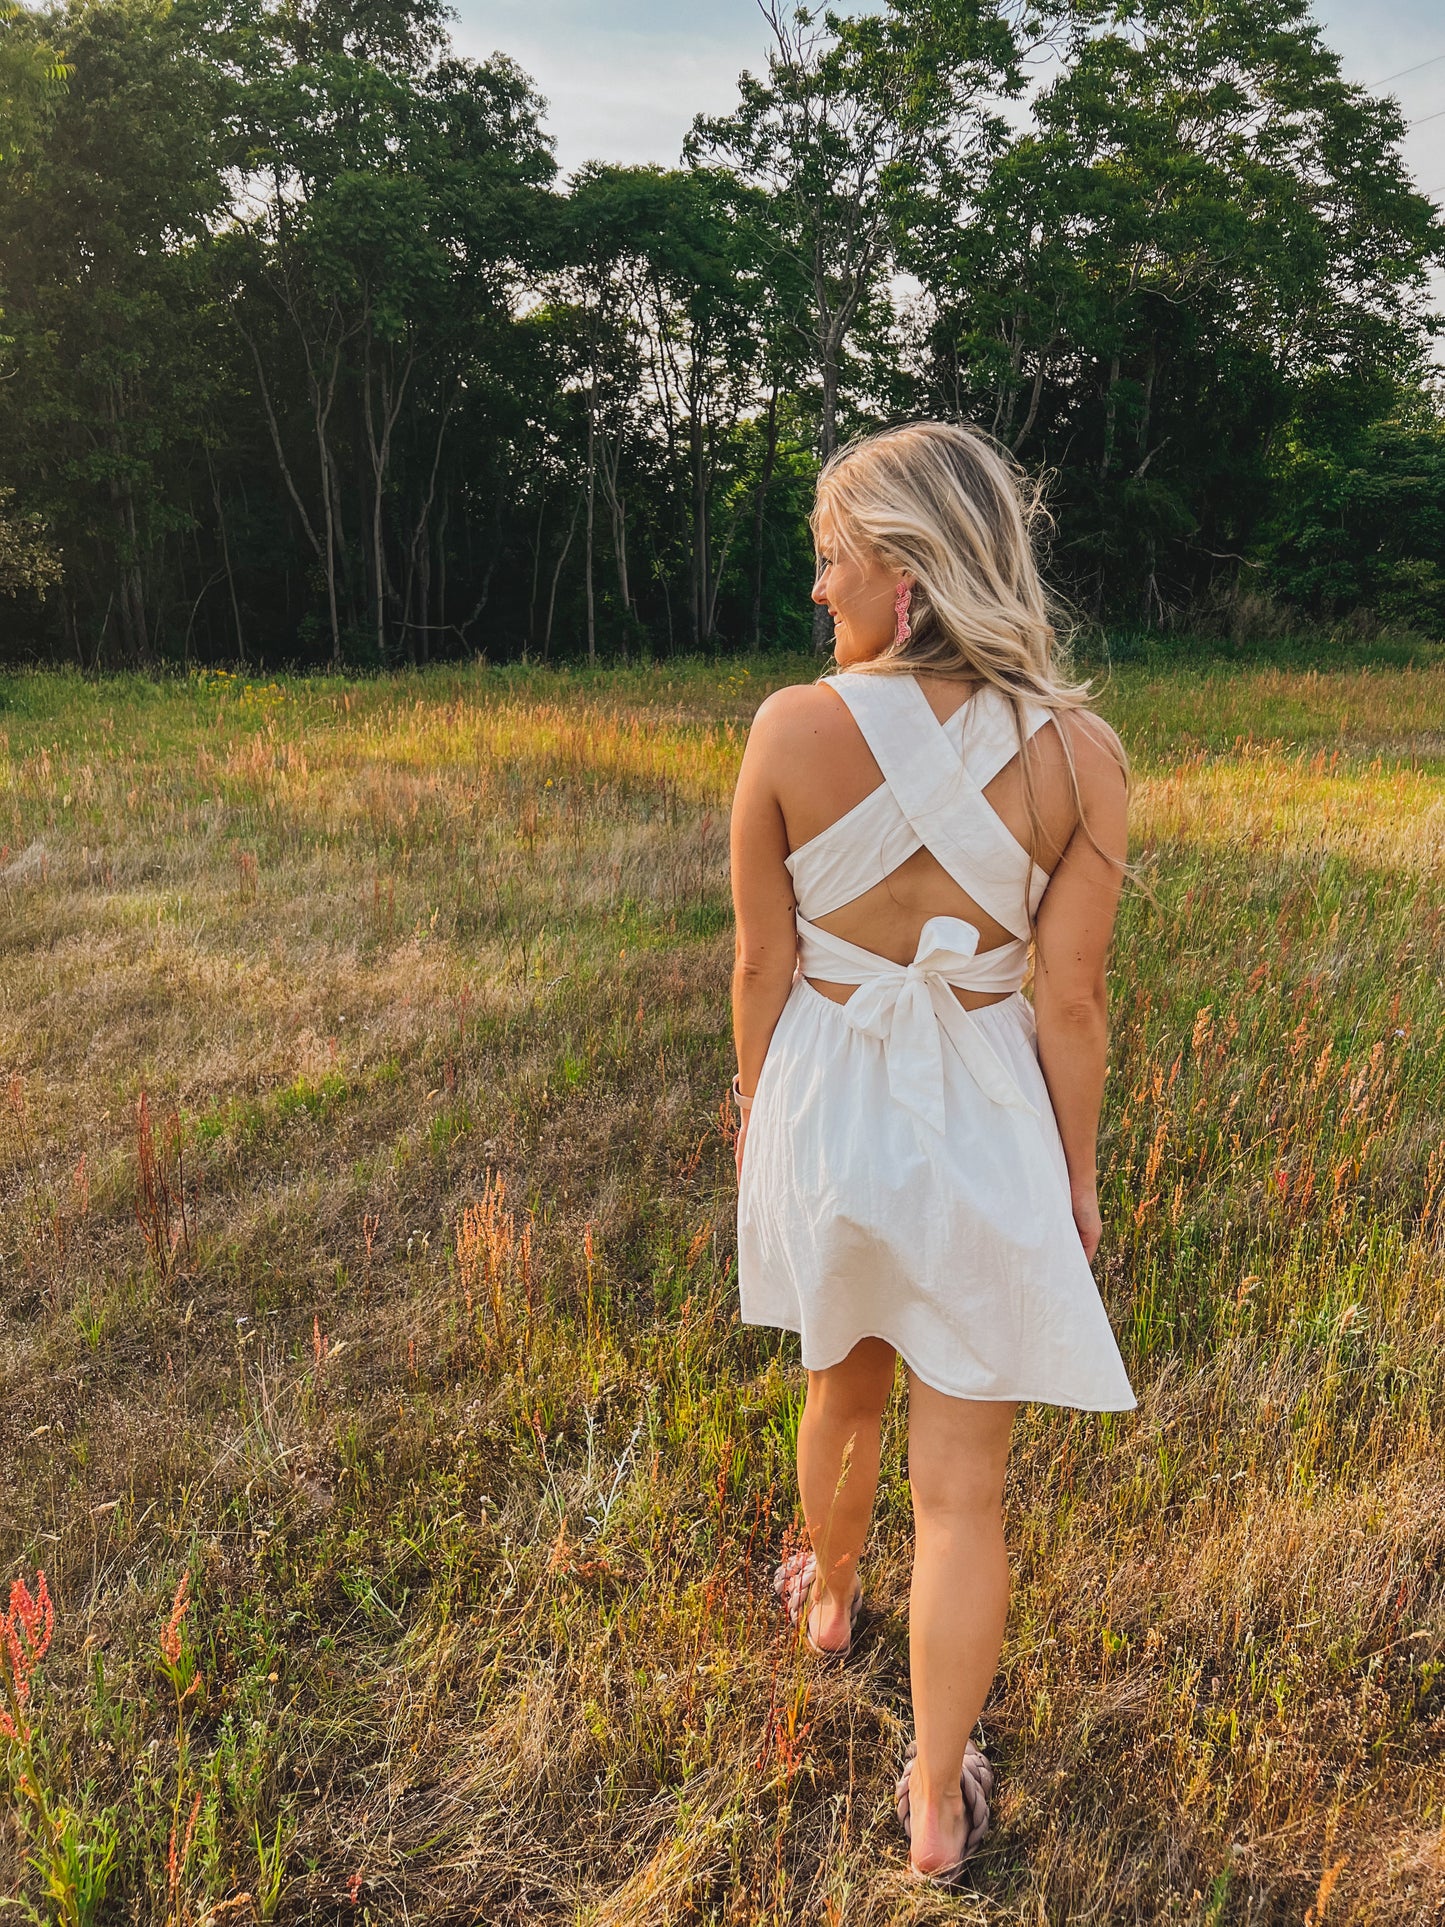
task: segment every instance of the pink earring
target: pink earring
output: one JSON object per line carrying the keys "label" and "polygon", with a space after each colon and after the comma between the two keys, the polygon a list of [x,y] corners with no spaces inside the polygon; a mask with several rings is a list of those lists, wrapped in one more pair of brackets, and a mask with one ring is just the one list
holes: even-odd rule
{"label": "pink earring", "polygon": [[911,603],[911,588],[905,579],[900,579],[895,598],[895,647],[900,646],[908,640],[911,634],[909,615]]}

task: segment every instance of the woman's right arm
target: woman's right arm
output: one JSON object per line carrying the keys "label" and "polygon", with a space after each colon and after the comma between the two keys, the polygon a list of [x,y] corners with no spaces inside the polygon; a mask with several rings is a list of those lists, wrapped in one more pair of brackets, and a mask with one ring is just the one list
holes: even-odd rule
{"label": "woman's right arm", "polygon": [[1087,1258],[1092,1261],[1102,1230],[1097,1194],[1097,1132],[1107,1071],[1108,1027],[1107,961],[1122,887],[1121,866],[1127,856],[1127,787],[1114,732],[1096,716],[1077,712],[1068,717],[1084,814],[1098,850],[1081,824],[1075,830],[1045,889],[1037,917],[1033,991],[1039,1057],[1065,1151],[1074,1216]]}
{"label": "woman's right arm", "polygon": [[[790,994],[797,961],[796,902],[786,864],[788,841],[774,776],[780,753],[788,750],[787,718],[797,703],[790,690],[767,697],[754,718],[743,757],[733,803],[730,828],[731,879],[735,913],[735,958],[732,982],[732,1012],[741,1090],[752,1095],[776,1025]],[[738,1161],[741,1166],[747,1119],[739,1130]]]}

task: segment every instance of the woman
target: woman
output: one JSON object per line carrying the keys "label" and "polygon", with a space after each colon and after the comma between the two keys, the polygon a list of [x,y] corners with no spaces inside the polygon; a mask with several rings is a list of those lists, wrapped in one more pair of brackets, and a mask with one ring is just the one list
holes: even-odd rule
{"label": "woman", "polygon": [[[924,421],[876,434],[840,450],[823,468],[812,522],[820,561],[813,597],[833,614],[838,674],[775,692],[758,708],[741,767],[731,824],[737,928],[733,1000],[738,1067],[739,1279],[743,1321],[800,1332],[808,1392],[798,1438],[798,1477],[810,1548],[779,1566],[774,1585],[813,1652],[846,1655],[862,1597],[858,1569],[878,1480],[880,1423],[901,1355],[909,1377],[909,1475],[917,1533],[908,1622],[915,1730],[897,1797],[915,1876],[951,1883],[987,1828],[992,1769],[970,1737],[998,1664],[1010,1587],[1000,1508],[1011,1425],[1021,1400],[1121,1411],[1136,1403],[1090,1268],[1101,1233],[1094,1152],[1107,1057],[1106,962],[1125,865],[1128,764],[1116,735],[1085,707],[1089,685],[1061,681],[1019,478],[979,433]],[[1021,992],[1033,944],[1033,1002]]]}

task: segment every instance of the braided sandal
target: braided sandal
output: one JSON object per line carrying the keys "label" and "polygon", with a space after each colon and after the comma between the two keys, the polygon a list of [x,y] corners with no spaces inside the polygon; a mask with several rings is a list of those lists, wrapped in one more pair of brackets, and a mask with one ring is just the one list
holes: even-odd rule
{"label": "braided sandal", "polygon": [[850,1603],[849,1640],[843,1647],[833,1648],[819,1646],[812,1638],[806,1622],[811,1612],[810,1597],[817,1573],[816,1554],[806,1549],[792,1554],[776,1568],[773,1579],[773,1590],[782,1601],[791,1624],[796,1627],[802,1622],[802,1641],[809,1651],[821,1659],[844,1660],[851,1650],[852,1638],[861,1611],[863,1596],[861,1582],[856,1576]]}
{"label": "braided sandal", "polygon": [[[915,1866],[910,1853],[909,1870],[914,1879],[947,1888],[957,1887],[963,1869],[988,1831],[990,1822],[988,1799],[994,1788],[994,1769],[971,1738],[967,1741],[960,1780],[964,1801],[966,1828],[962,1854],[955,1863],[933,1872],[925,1872]],[[917,1739],[910,1743],[905,1756],[905,1770],[897,1785],[897,1814],[906,1836],[911,1841],[910,1786],[912,1768],[917,1756]]]}

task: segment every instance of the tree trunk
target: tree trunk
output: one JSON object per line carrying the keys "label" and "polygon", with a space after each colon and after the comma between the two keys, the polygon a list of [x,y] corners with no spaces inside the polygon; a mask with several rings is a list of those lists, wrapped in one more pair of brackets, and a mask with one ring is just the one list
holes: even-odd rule
{"label": "tree trunk", "polygon": [[589,666],[596,663],[596,647],[594,565],[595,488],[596,471],[595,448],[595,385],[589,388],[585,543],[585,562],[587,629],[587,646]]}
{"label": "tree trunk", "polygon": [[[837,410],[839,383],[838,351],[831,339],[825,337],[821,344],[819,361],[822,384],[822,407],[820,423],[820,455],[825,464],[837,447]],[[833,621],[826,608],[815,605],[813,621],[813,638],[815,650],[822,655],[832,650],[834,638]]]}
{"label": "tree trunk", "polygon": [[549,597],[546,626],[543,647],[543,662],[549,662],[557,591],[561,571],[567,557],[575,531],[580,502],[575,502],[567,535],[559,555],[553,574]]}
{"label": "tree trunk", "polygon": [[[440,457],[447,425],[455,404],[449,400],[442,413],[435,440],[426,493],[421,503],[407,548],[407,565],[402,607],[403,630],[409,636],[415,632],[423,637],[425,661],[429,652],[426,642],[430,632],[430,614],[431,547],[429,525],[435,499]],[[419,583],[423,608],[420,625],[413,627],[413,587]]]}
{"label": "tree trunk", "polygon": [[825,341],[819,358],[822,387],[822,407],[820,423],[820,459],[825,464],[837,447],[837,412],[839,385],[838,357],[836,347],[829,341]]}
{"label": "tree trunk", "polygon": [[317,445],[318,466],[324,513],[324,530],[323,557],[325,566],[332,648],[330,666],[333,672],[340,670],[342,657],[337,589],[337,559],[339,508],[335,476],[327,436],[327,428],[331,406],[334,400],[339,348],[324,397],[320,382],[308,375],[313,407],[313,427]]}
{"label": "tree trunk", "polygon": [[[143,577],[138,558],[138,540],[133,494],[129,483],[112,474],[110,481],[110,493],[119,531],[117,546],[120,627],[128,666],[146,667],[149,659],[149,641],[146,618]],[[117,385],[112,383],[108,392],[108,408],[115,450],[119,455],[121,411],[117,396]]]}
{"label": "tree trunk", "polygon": [[[372,540],[374,619],[378,661],[386,662],[385,609],[388,587],[384,542],[384,491],[394,429],[402,408],[416,356],[410,354],[394,386],[388,376],[389,355],[380,369],[381,430],[378,437],[372,403],[372,330],[367,321],[362,379],[363,411],[368,446],[373,471]],[[408,654],[415,663],[416,650],[410,639],[415,632],[408,631]]]}
{"label": "tree trunk", "polygon": [[706,590],[708,566],[706,512],[706,481],[701,412],[695,381],[689,387],[689,447],[692,471],[692,514],[691,623],[694,649],[701,650],[706,640]]}
{"label": "tree trunk", "polygon": [[747,641],[750,649],[756,652],[760,647],[762,596],[764,569],[764,552],[763,548],[766,504],[776,459],[778,386],[775,380],[771,387],[768,407],[764,459],[756,498],[753,537],[753,576],[751,606]]}
{"label": "tree trunk", "polygon": [[614,558],[622,607],[626,615],[632,615],[627,553],[626,510],[625,496],[618,486],[623,438],[620,429],[615,438],[603,436],[599,449],[599,475],[609,511]]}
{"label": "tree trunk", "polygon": [[[1047,368],[1050,360],[1051,342],[1049,348],[1040,351],[1039,360],[1031,390],[1030,401],[1024,422],[1009,446],[1016,455],[1032,431],[1037,415]],[[1010,407],[1010,420],[1013,412],[1012,401]]]}
{"label": "tree trunk", "polygon": [[1152,411],[1152,401],[1157,369],[1157,343],[1151,342],[1145,377],[1142,406],[1137,441],[1137,445],[1142,457],[1147,449]]}
{"label": "tree trunk", "polygon": [[540,500],[536,536],[533,548],[533,563],[526,635],[522,660],[527,661],[532,646],[536,640],[536,621],[537,601],[546,499],[545,490]]}
{"label": "tree trunk", "polygon": [[626,536],[625,495],[614,492],[615,509],[614,520],[614,539],[620,594],[625,612],[630,615],[632,611],[628,572]]}
{"label": "tree trunk", "polygon": [[447,553],[445,541],[445,534],[450,508],[450,496],[444,493],[441,511],[437,519],[436,530],[437,572],[437,592],[436,603],[438,627],[444,633],[447,625],[446,606],[447,566]]}
{"label": "tree trunk", "polygon": [[1120,372],[1120,358],[1116,351],[1111,361],[1106,392],[1105,420],[1102,453],[1097,476],[1101,481],[1107,478],[1113,455],[1117,404],[1115,392]]}
{"label": "tree trunk", "polygon": [[419,639],[420,656],[423,663],[429,660],[431,548],[429,540],[423,539],[418,556],[416,573],[418,621],[415,629]]}
{"label": "tree trunk", "polygon": [[206,459],[224,567],[236,636],[238,664],[244,668],[247,658],[241,616],[230,555],[225,515],[209,448],[207,448]]}

